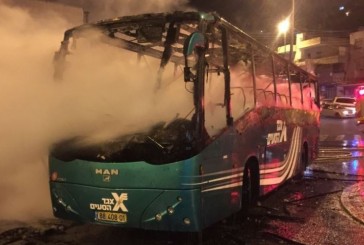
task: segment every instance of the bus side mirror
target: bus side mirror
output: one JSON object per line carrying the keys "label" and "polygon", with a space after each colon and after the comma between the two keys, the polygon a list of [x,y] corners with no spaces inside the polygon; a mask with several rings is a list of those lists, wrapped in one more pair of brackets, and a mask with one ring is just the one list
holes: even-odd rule
{"label": "bus side mirror", "polygon": [[199,57],[198,57],[202,51],[206,50],[207,46],[207,43],[205,38],[203,34],[199,32],[194,32],[185,40],[183,48],[183,53],[185,61],[184,74],[184,78],[185,82],[193,81],[194,75],[191,70],[191,68],[195,68],[196,65]]}

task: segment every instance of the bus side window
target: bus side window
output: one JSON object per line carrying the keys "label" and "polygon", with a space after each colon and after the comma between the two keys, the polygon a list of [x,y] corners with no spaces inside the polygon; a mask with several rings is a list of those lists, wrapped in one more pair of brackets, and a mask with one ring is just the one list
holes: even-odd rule
{"label": "bus side window", "polygon": [[276,59],[274,60],[275,74],[275,78],[277,89],[277,106],[290,106],[289,89],[288,72],[286,63],[280,60]]}
{"label": "bus side window", "polygon": [[311,109],[317,109],[319,106],[319,98],[317,97],[315,84],[317,84],[314,80],[310,79],[309,81],[310,85],[310,93]]}
{"label": "bus side window", "polygon": [[304,103],[304,107],[307,109],[312,109],[316,106],[315,103],[315,92],[314,81],[311,81],[308,77],[307,79],[303,84],[303,91]]}
{"label": "bus side window", "polygon": [[251,46],[248,42],[243,39],[238,35],[234,33],[230,33],[229,38],[228,60],[229,64],[230,76],[231,80],[230,81],[231,106],[232,116],[235,120],[236,119],[240,118],[245,112],[254,107],[254,97],[253,84],[252,67]]}
{"label": "bus side window", "polygon": [[294,67],[290,67],[290,73],[291,87],[292,103],[292,107],[295,108],[302,108],[302,104],[301,79],[301,72],[297,70],[298,69]]}
{"label": "bus side window", "polygon": [[257,96],[256,100],[258,105],[274,105],[274,81],[273,74],[272,57],[270,53],[264,50],[256,49],[254,52],[255,74],[256,86],[256,96]]}

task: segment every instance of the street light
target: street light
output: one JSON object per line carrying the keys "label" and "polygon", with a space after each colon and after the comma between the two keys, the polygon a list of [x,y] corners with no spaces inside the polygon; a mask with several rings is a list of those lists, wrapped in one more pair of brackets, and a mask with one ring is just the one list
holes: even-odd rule
{"label": "street light", "polygon": [[289,59],[290,61],[294,61],[293,54],[294,33],[295,19],[295,0],[291,0],[291,12],[289,17],[285,20],[281,22],[278,26],[279,31],[280,33],[284,33],[284,42],[285,48],[284,52],[286,53],[286,34],[289,29],[290,31],[290,42]]}
{"label": "street light", "polygon": [[283,34],[284,36],[284,56],[286,56],[286,34],[289,29],[290,23],[289,24],[289,20],[287,17],[286,19],[282,21],[278,24],[278,28],[279,34]]}

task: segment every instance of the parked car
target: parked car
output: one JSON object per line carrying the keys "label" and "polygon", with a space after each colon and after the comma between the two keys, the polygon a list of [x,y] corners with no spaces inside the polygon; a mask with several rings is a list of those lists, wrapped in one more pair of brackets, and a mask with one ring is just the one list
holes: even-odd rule
{"label": "parked car", "polygon": [[331,103],[335,104],[340,105],[351,107],[355,107],[356,101],[356,99],[351,97],[334,97],[334,98]]}
{"label": "parked car", "polygon": [[324,116],[329,117],[344,118],[348,118],[355,117],[356,113],[356,110],[355,105],[356,101],[355,98],[345,97],[335,97],[332,101],[326,100],[325,99],[322,103],[321,108],[321,115]]}

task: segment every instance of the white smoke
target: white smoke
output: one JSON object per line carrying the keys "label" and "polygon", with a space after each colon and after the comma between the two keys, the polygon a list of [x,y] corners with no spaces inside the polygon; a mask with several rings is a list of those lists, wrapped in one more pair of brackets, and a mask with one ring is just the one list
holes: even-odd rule
{"label": "white smoke", "polygon": [[104,8],[109,16],[113,10],[116,14],[120,14],[124,15],[128,13],[138,14],[139,13],[146,12],[161,11],[165,11],[184,10],[188,9],[187,3],[188,5],[188,0],[163,0],[149,1],[145,0],[145,1],[121,0],[109,0],[103,2]]}
{"label": "white smoke", "polygon": [[[164,72],[161,87],[157,90],[158,81],[157,76],[160,60],[145,56],[140,62],[136,53],[100,43],[90,37],[84,43],[77,42],[77,49],[71,51],[73,56],[68,56],[68,64],[63,74],[62,80],[57,82],[57,95],[54,95],[59,104],[55,105],[55,110],[51,112],[52,117],[56,118],[53,135],[57,135],[56,139],[75,136],[85,136],[90,140],[102,140],[139,131],[145,131],[158,122],[169,122],[178,115],[184,118],[193,107],[191,94],[184,87],[182,70],[175,72],[172,64],[167,66]],[[67,116],[56,115],[61,111],[67,111]]]}
{"label": "white smoke", "polygon": [[[91,20],[95,20],[108,18],[117,16],[121,16],[139,14],[143,13],[164,12],[182,10],[187,11],[185,10],[191,9],[188,5],[189,0],[152,0],[154,1],[146,0],[141,0],[137,1],[131,0],[107,0],[103,1],[93,0],[83,0],[81,5],[88,11],[90,12],[90,16]],[[73,2],[73,0],[67,2]]]}

